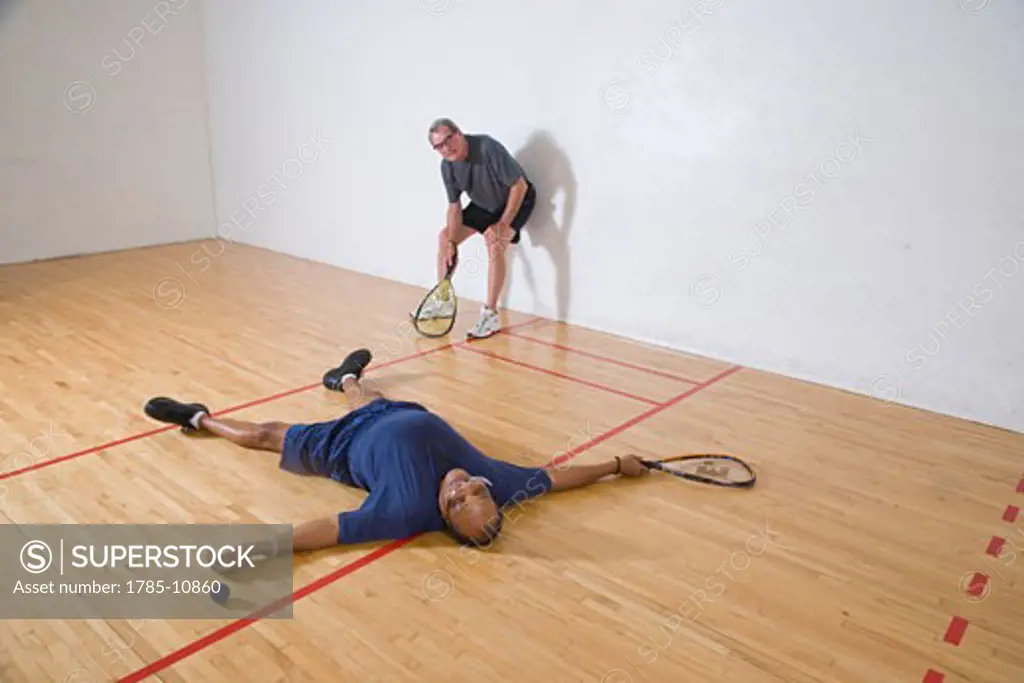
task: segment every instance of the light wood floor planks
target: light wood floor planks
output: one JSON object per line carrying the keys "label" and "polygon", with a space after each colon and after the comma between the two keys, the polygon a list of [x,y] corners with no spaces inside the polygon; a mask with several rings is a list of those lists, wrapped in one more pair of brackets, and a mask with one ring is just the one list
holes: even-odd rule
{"label": "light wood floor planks", "polygon": [[[375,382],[394,397],[420,401],[443,415],[488,453],[522,464],[542,464],[565,454],[584,464],[632,451],[657,456],[684,451],[731,451],[756,463],[761,481],[754,492],[718,491],[662,478],[614,482],[534,500],[511,515],[500,548],[484,553],[458,548],[441,536],[340,548],[296,559],[294,619],[256,622],[129,620],[0,622],[0,681],[16,683],[119,681],[518,681],[818,683],[889,682],[1002,683],[1024,679],[1024,600],[1016,550],[1024,546],[1024,523],[1012,506],[1023,507],[1024,436],[650,346],[572,326],[510,312],[510,332],[469,346],[461,341],[477,310],[467,302],[451,339],[419,340],[405,321],[421,290],[236,244],[207,262],[196,256],[218,252],[214,243],[191,243],[0,268],[0,512],[6,523],[289,523],[358,505],[364,494],[334,484],[283,474],[271,454],[247,451],[213,439],[188,437],[145,419],[140,406],[158,393],[201,401],[241,419],[304,422],[331,419],[347,410],[339,396],[320,388],[319,376],[354,347],[369,346],[376,355]],[[985,553],[994,537],[1005,546],[998,558]]]}

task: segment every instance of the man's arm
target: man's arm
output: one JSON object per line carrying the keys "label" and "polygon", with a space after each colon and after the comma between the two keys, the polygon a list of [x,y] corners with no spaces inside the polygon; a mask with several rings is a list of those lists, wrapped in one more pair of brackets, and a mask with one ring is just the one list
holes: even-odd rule
{"label": "man's arm", "polygon": [[502,216],[498,223],[503,226],[509,226],[519,210],[528,188],[525,171],[519,163],[499,141],[489,137],[485,137],[481,148],[484,156],[499,181],[511,190]]}
{"label": "man's arm", "polygon": [[603,478],[617,473],[618,467],[617,461],[613,460],[606,463],[587,465],[579,465],[566,469],[557,469],[549,467],[549,475],[552,481],[551,491],[558,491],[591,485]]}
{"label": "man's arm", "polygon": [[502,225],[507,226],[511,225],[512,221],[518,212],[527,191],[528,185],[524,176],[520,176],[511,186],[508,200],[504,211],[499,222]]}
{"label": "man's arm", "polygon": [[299,552],[315,550],[338,545],[339,527],[339,521],[336,515],[304,522],[295,526],[291,534],[267,539],[254,543],[251,558],[259,563],[288,554]]}
{"label": "man's arm", "polygon": [[[273,559],[298,552],[315,550],[338,545],[339,521],[337,516],[331,516],[302,523],[294,527],[292,533],[265,539],[252,544],[252,549],[247,556],[256,568]],[[216,566],[210,568],[226,577],[247,569],[244,565]]]}
{"label": "man's arm", "polygon": [[462,190],[457,187],[452,169],[449,163],[442,161],[441,166],[441,175],[448,203],[446,215],[446,224],[448,232],[448,238],[449,242],[454,242],[458,227],[461,223],[462,212],[461,205],[461,200]]}
{"label": "man's arm", "polygon": [[292,548],[293,552],[316,550],[326,547],[337,545],[339,541],[339,521],[336,515],[302,523],[296,526],[294,530]]}
{"label": "man's arm", "polygon": [[[385,519],[380,521],[375,516],[372,505],[367,505],[364,501],[364,506],[359,509],[308,521],[295,525],[291,534],[271,538],[255,543],[250,556],[257,564],[279,557],[296,553],[316,550],[348,543],[360,543],[388,538],[390,534],[402,532],[398,522]],[[366,500],[371,501],[372,495]]]}
{"label": "man's arm", "polygon": [[448,231],[448,242],[454,244],[455,238],[458,233],[458,229],[462,223],[462,211],[461,202],[457,201],[449,203],[446,216],[446,223]]}
{"label": "man's arm", "polygon": [[647,473],[648,469],[636,455],[628,455],[623,457],[617,457],[609,462],[589,465],[579,465],[564,469],[556,469],[553,465],[547,468],[552,481],[552,491],[557,491],[591,485],[606,477],[619,474],[630,477],[641,476]]}

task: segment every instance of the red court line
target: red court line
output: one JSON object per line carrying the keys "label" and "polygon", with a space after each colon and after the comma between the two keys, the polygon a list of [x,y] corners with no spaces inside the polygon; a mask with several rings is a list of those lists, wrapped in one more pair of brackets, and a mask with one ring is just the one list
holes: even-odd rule
{"label": "red court line", "polygon": [[[0,474],[0,481],[31,471],[50,466],[86,455],[178,428],[176,425],[166,425],[161,427],[79,451],[36,463],[16,470]],[[273,395],[251,401],[219,411],[214,411],[214,415],[219,416],[275,400],[320,386],[320,382],[299,388],[285,391]],[[420,354],[425,355],[437,349],[432,349]]]}
{"label": "red court line", "polygon": [[511,336],[579,355],[588,357],[635,370],[677,381],[693,384],[700,384],[696,381],[656,369],[627,362],[575,348],[543,339],[519,333],[510,333]]}
{"label": "red court line", "polygon": [[343,566],[303,587],[289,596],[279,599],[256,611],[249,617],[239,619],[213,631],[164,657],[137,670],[118,680],[118,683],[133,683],[138,682],[209,646],[262,619],[265,615],[270,614],[284,607],[290,601],[296,601],[363,567],[377,559],[410,542],[419,535],[389,543],[348,564]]}
{"label": "red court line", "polygon": [[[959,646],[968,625],[968,621],[960,617],[953,617],[944,636],[944,641]],[[967,594],[973,597],[982,596],[989,582],[989,576],[976,571],[968,586]],[[996,557],[1001,555],[1006,539],[993,535],[986,549],[986,554]],[[1012,523],[1018,518],[1020,507],[1008,504],[1002,516],[1003,521]],[[942,683],[945,675],[930,668],[925,674],[924,683]],[[1016,492],[1024,492],[1024,477],[1017,485]]]}
{"label": "red court line", "polygon": [[123,683],[141,681],[161,670],[221,640],[287,605],[289,601],[293,602],[353,572],[415,539],[418,535],[391,542],[344,566],[308,584],[289,596],[277,600],[254,612],[248,617],[236,620],[190,643],[186,646],[120,679],[117,683]]}
{"label": "red court line", "polygon": [[[616,435],[658,413],[672,406],[731,375],[740,370],[743,366],[733,366],[708,380],[665,402],[657,405],[608,432],[583,445],[588,448]],[[559,457],[563,460],[569,460],[583,450],[575,449]],[[560,464],[559,459],[555,459],[551,464]]]}
{"label": "red court line", "polygon": [[14,470],[0,474],[0,481],[28,472],[46,467],[75,458],[134,441],[177,428],[174,424],[140,433],[69,454],[36,463]]}
{"label": "red court line", "polygon": [[[279,608],[279,604],[275,602],[273,607],[263,608],[249,617],[231,622],[118,680],[117,683],[137,683],[155,674],[260,620],[260,614],[269,613]],[[573,458],[587,450],[682,401],[700,391],[718,382],[741,369],[741,366],[735,366],[671,399],[658,405],[550,461],[547,466],[552,466]],[[297,601],[327,586],[341,578],[391,553],[419,536],[415,535],[401,540],[392,542],[324,576],[294,592],[291,600]]]}
{"label": "red court line", "polygon": [[993,535],[986,550],[986,553],[994,557],[999,557],[1006,541],[1006,539]]}
{"label": "red court line", "polygon": [[944,637],[944,641],[954,645],[959,646],[962,641],[963,637],[968,625],[968,621],[961,617],[953,617]]}
{"label": "red court line", "polygon": [[465,350],[471,351],[480,355],[499,360],[522,367],[570,381],[652,405],[661,405],[658,401],[642,397],[601,384],[537,366],[501,355],[494,352],[471,348],[467,346]]}
{"label": "red court line", "polygon": [[984,592],[989,580],[989,576],[976,571],[968,586],[967,594],[973,597],[981,596]]}
{"label": "red court line", "polygon": [[[120,445],[179,428],[175,425],[166,425],[150,430],[37,463],[4,473],[0,473],[0,481],[24,474],[28,472],[41,469]],[[305,386],[280,392],[269,396],[253,400],[218,411],[213,412],[213,416],[223,416],[247,408],[263,404],[322,386],[320,381]],[[373,365],[366,374],[388,366],[419,358],[451,348],[460,347],[475,340],[467,340],[452,342]],[[548,320],[538,317],[506,327],[497,334],[506,333],[513,329],[531,325]]]}

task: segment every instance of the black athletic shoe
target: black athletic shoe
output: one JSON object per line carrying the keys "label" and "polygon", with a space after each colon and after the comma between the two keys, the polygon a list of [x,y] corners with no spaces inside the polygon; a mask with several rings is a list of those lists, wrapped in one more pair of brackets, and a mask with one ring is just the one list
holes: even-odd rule
{"label": "black athletic shoe", "polygon": [[339,366],[328,371],[323,376],[322,381],[324,386],[331,390],[338,391],[342,391],[342,378],[349,374],[355,375],[357,379],[361,378],[363,372],[372,360],[372,353],[367,349],[359,349],[350,353]]}
{"label": "black athletic shoe", "polygon": [[157,397],[149,400],[145,405],[145,414],[156,421],[179,425],[185,433],[197,431],[190,422],[197,413],[202,412],[210,413],[209,409],[205,405],[198,403],[187,404],[165,397]]}

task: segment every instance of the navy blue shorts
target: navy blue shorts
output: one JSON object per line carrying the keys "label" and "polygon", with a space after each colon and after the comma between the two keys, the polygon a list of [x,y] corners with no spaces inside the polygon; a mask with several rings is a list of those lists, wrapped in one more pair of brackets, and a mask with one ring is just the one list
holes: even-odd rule
{"label": "navy blue shorts", "polygon": [[415,403],[379,398],[337,419],[325,422],[293,425],[286,431],[280,461],[280,469],[298,474],[327,476],[340,482],[354,486],[361,486],[353,478],[348,466],[349,452],[352,441],[360,429],[374,422],[382,416],[398,410],[426,410],[422,405]]}

